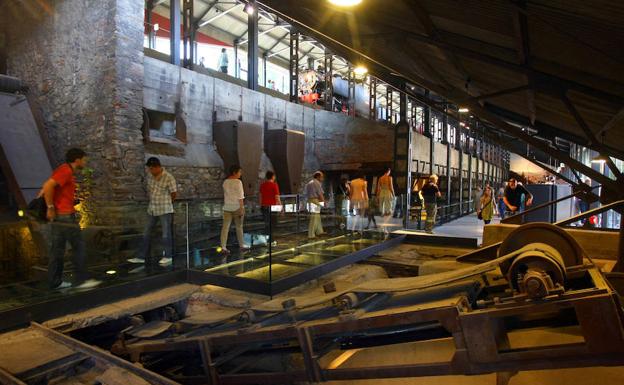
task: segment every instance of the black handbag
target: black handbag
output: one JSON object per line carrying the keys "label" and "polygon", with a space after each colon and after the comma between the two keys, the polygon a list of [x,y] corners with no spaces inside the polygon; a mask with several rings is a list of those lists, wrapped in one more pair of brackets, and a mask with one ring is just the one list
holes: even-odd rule
{"label": "black handbag", "polygon": [[47,221],[47,205],[43,196],[34,199],[29,203],[27,209],[30,215],[34,218],[38,220]]}

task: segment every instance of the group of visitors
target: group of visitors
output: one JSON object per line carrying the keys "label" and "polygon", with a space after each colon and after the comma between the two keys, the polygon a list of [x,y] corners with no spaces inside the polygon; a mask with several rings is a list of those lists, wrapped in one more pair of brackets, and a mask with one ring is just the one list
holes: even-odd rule
{"label": "group of visitors", "polygon": [[533,195],[523,185],[519,183],[515,177],[512,177],[498,189],[496,197],[494,197],[493,190],[488,182],[476,204],[476,209],[479,219],[483,220],[485,224],[489,224],[494,216],[496,211],[501,220],[508,216],[514,215],[525,210],[526,207],[531,205],[533,200]]}
{"label": "group of visitors", "polygon": [[[222,48],[218,59],[217,66],[218,70],[223,73],[228,74],[229,59],[225,48]],[[205,57],[201,57],[198,64],[200,68],[207,68],[206,60]]]}
{"label": "group of visitors", "polygon": [[[72,148],[66,152],[65,163],[54,170],[51,176],[44,184],[40,194],[44,199],[47,206],[46,218],[51,224],[51,244],[48,260],[48,282],[50,288],[64,289],[71,286],[81,289],[98,286],[102,281],[89,279],[85,259],[85,243],[79,223],[80,219],[75,209],[76,195],[76,174],[86,167],[87,161],[86,153],[82,149]],[[158,158],[152,157],[147,160],[146,185],[149,197],[149,203],[147,209],[147,218],[138,259],[144,262],[146,271],[151,272],[158,264],[165,265],[170,264],[173,259],[173,203],[177,194],[177,185],[174,177],[163,168]],[[157,260],[151,254],[151,232],[159,221],[161,226],[164,252],[164,257]],[[64,262],[66,243],[70,243],[72,250],[73,284],[63,280]]]}
{"label": "group of visitors", "polygon": [[[76,174],[86,166],[87,158],[86,153],[77,147],[66,152],[66,162],[53,171],[52,175],[44,184],[40,194],[44,199],[47,206],[46,218],[51,222],[51,245],[48,264],[49,286],[53,288],[65,288],[73,285],[63,280],[63,260],[67,241],[72,245],[72,254],[74,287],[87,288],[99,285],[100,281],[88,277],[85,260],[85,244],[74,205],[76,198]],[[172,263],[174,255],[173,242],[173,203],[177,196],[177,184],[175,179],[161,164],[158,158],[152,157],[147,160],[146,186],[149,198],[146,223],[138,259],[144,263],[146,271],[151,271],[158,265],[166,265]],[[366,230],[372,224],[377,227],[375,215],[378,211],[384,216],[391,216],[395,193],[391,169],[387,168],[383,175],[379,177],[373,196],[369,195],[368,183],[363,173],[359,173],[350,181],[346,178],[341,178],[335,196],[335,210],[343,228],[348,224],[342,213],[343,207],[348,200],[349,211],[354,210],[356,217],[351,224],[351,230],[363,229],[364,217],[368,219]],[[230,226],[234,222],[239,248],[243,252],[249,249],[244,242],[243,223],[245,212],[243,184],[241,180],[242,170],[240,166],[232,165],[223,184],[223,220],[220,238],[221,253],[229,254],[228,237]],[[480,218],[487,224],[491,221],[497,206],[500,218],[520,212],[532,204],[533,196],[514,178],[510,178],[506,186],[501,186],[495,199],[492,187],[487,183],[478,201],[476,209]],[[318,170],[304,188],[309,215],[308,238],[314,239],[325,234],[321,219],[321,209],[327,202],[323,187],[324,173]],[[274,171],[267,171],[259,190],[259,199],[265,226],[265,233],[269,234],[275,225],[272,207],[281,205],[279,188]],[[442,196],[435,175],[431,175],[418,193],[422,195],[427,216],[424,230],[431,233],[435,224],[438,198]],[[153,258],[151,251],[151,232],[160,221],[164,252],[164,258]]]}
{"label": "group of visitors", "polygon": [[[370,227],[377,228],[376,214],[386,217],[392,215],[395,196],[394,186],[390,168],[386,168],[385,173],[378,178],[375,189],[369,190],[368,182],[365,175],[361,172],[356,173],[353,179],[349,181],[346,177],[341,178],[335,193],[335,213],[338,218],[342,227],[346,227],[347,221],[343,214],[344,206],[347,206],[347,211],[357,218],[352,219],[350,231],[370,229]],[[366,226],[364,226],[364,221],[367,221]]]}

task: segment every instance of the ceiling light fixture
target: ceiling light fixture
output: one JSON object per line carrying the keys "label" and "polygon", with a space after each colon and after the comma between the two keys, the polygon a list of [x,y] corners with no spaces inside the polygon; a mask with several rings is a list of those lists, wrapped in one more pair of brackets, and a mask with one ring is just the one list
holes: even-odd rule
{"label": "ceiling light fixture", "polygon": [[353,70],[353,71],[357,76],[361,76],[367,73],[368,71],[366,67],[361,65],[357,65]]}
{"label": "ceiling light fixture", "polygon": [[466,113],[469,112],[469,109],[464,107],[462,107],[458,109],[458,112],[462,113]]}
{"label": "ceiling light fixture", "polygon": [[361,0],[328,0],[331,4],[343,7],[349,7],[357,5],[361,3],[363,1]]}
{"label": "ceiling light fixture", "polygon": [[591,159],[591,163],[603,164],[607,162],[608,160],[607,156],[601,155],[597,155],[597,156]]}
{"label": "ceiling light fixture", "polygon": [[250,4],[246,4],[244,10],[247,14],[252,15],[253,15],[254,11],[254,7]]}

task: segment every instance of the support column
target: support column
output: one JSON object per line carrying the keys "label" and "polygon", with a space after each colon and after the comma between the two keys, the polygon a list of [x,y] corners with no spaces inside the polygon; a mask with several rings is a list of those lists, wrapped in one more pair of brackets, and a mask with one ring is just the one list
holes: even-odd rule
{"label": "support column", "polygon": [[480,174],[481,166],[480,162],[482,154],[481,138],[479,134],[480,132],[480,124],[478,120],[475,124],[476,125],[475,130],[475,156],[476,160],[475,167],[476,165],[475,176],[475,182],[477,187],[480,186]]}
{"label": "support column", "polygon": [[459,212],[461,216],[463,213],[463,164],[464,152],[461,138],[463,132],[463,128],[460,121],[457,128],[456,135],[456,147],[458,151],[459,155],[459,173],[458,177],[459,185]]}
{"label": "support column", "polygon": [[259,51],[258,44],[258,8],[255,0],[248,0],[248,6],[252,8],[253,12],[248,13],[248,29],[247,33],[248,43],[248,58],[247,87],[252,90],[258,90],[258,75],[259,71],[258,66]]}
{"label": "support column", "polygon": [[148,31],[148,48],[150,49],[154,49],[155,45],[155,33],[153,23],[153,18],[154,0],[148,0],[146,4],[147,19],[146,21],[148,25],[149,30]]}
{"label": "support column", "polygon": [[403,85],[403,89],[400,93],[399,112],[399,121],[404,121],[409,127],[409,123],[407,119],[407,95],[404,90],[405,89],[405,85]]}
{"label": "support column", "polygon": [[400,197],[397,202],[403,215],[403,223],[406,228],[409,222],[409,201],[411,186],[411,175],[410,170],[412,156],[411,155],[411,130],[406,120],[402,120],[394,126],[395,135],[394,136],[394,159],[393,170],[395,183],[397,188],[396,193]]}
{"label": "support column", "polygon": [[333,56],[330,52],[326,50],[324,57],[325,79],[325,91],[324,100],[325,110],[333,111]]}
{"label": "support column", "polygon": [[180,2],[177,0],[170,0],[170,63],[176,65],[180,65],[180,45],[181,35],[180,33],[181,27],[180,16],[181,18]]}
{"label": "support column", "polygon": [[386,121],[390,124],[392,124],[393,104],[392,102],[393,100],[393,92],[389,85],[387,85],[386,92],[386,101],[387,99],[386,108]]}
{"label": "support column", "polygon": [[263,87],[267,88],[267,52],[264,52],[262,56],[263,70]]}
{"label": "support column", "polygon": [[194,0],[183,0],[183,14],[182,18],[183,22],[183,66],[186,68],[192,69],[195,62],[195,47],[196,49],[195,38],[196,34],[195,27],[195,23],[193,22],[194,16]]}
{"label": "support column", "polygon": [[[472,176],[473,168],[473,151],[470,145],[470,130],[468,130],[466,138],[467,142],[468,167],[467,174],[468,172],[468,201],[472,200],[473,182]],[[471,205],[469,205],[467,212],[471,212]]]}
{"label": "support column", "polygon": [[299,90],[298,75],[299,49],[299,33],[295,32],[294,29],[291,29],[290,38],[290,60],[289,65],[290,91],[290,101],[295,103],[299,103],[298,90]]}
{"label": "support column", "polygon": [[[423,119],[424,129],[425,136],[429,137],[430,152],[429,159],[429,175],[433,174],[434,170],[434,163],[435,159],[434,152],[434,140],[435,142],[433,131],[431,127],[431,107],[427,105],[423,107],[424,109],[424,115]],[[429,100],[429,90],[425,90],[425,98]]]}
{"label": "support column", "polygon": [[[446,142],[447,155],[446,158],[447,178],[446,197],[447,205],[451,205],[451,197],[452,191],[451,186],[452,182],[451,173],[451,154],[452,148],[450,134],[450,127],[448,123],[447,107],[446,100],[445,102],[444,113],[442,118],[443,122],[443,131]],[[450,208],[447,208],[447,213],[449,212]]]}
{"label": "support column", "polygon": [[240,77],[240,70],[238,56],[238,41],[234,41],[233,47],[234,51],[234,61],[235,61],[234,65],[235,71],[234,69],[234,74],[235,78],[239,79]]}
{"label": "support column", "polygon": [[374,76],[370,76],[369,95],[369,120],[377,120],[377,80]]}
{"label": "support column", "polygon": [[355,74],[352,66],[348,66],[348,90],[347,111],[349,116],[355,116]]}

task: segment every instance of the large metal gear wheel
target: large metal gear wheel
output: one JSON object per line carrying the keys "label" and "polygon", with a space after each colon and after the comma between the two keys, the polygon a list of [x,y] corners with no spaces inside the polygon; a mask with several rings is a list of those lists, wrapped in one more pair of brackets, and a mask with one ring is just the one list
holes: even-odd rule
{"label": "large metal gear wheel", "polygon": [[[498,253],[498,258],[518,250],[527,245],[534,243],[540,243],[548,245],[554,249],[560,254],[563,261],[564,267],[568,267],[581,265],[585,256],[585,252],[572,236],[568,234],[565,230],[557,226],[547,223],[538,223],[527,224],[520,226],[513,231],[504,239],[499,248]],[[505,274],[507,273],[511,264],[511,260],[501,263],[501,271]]]}

